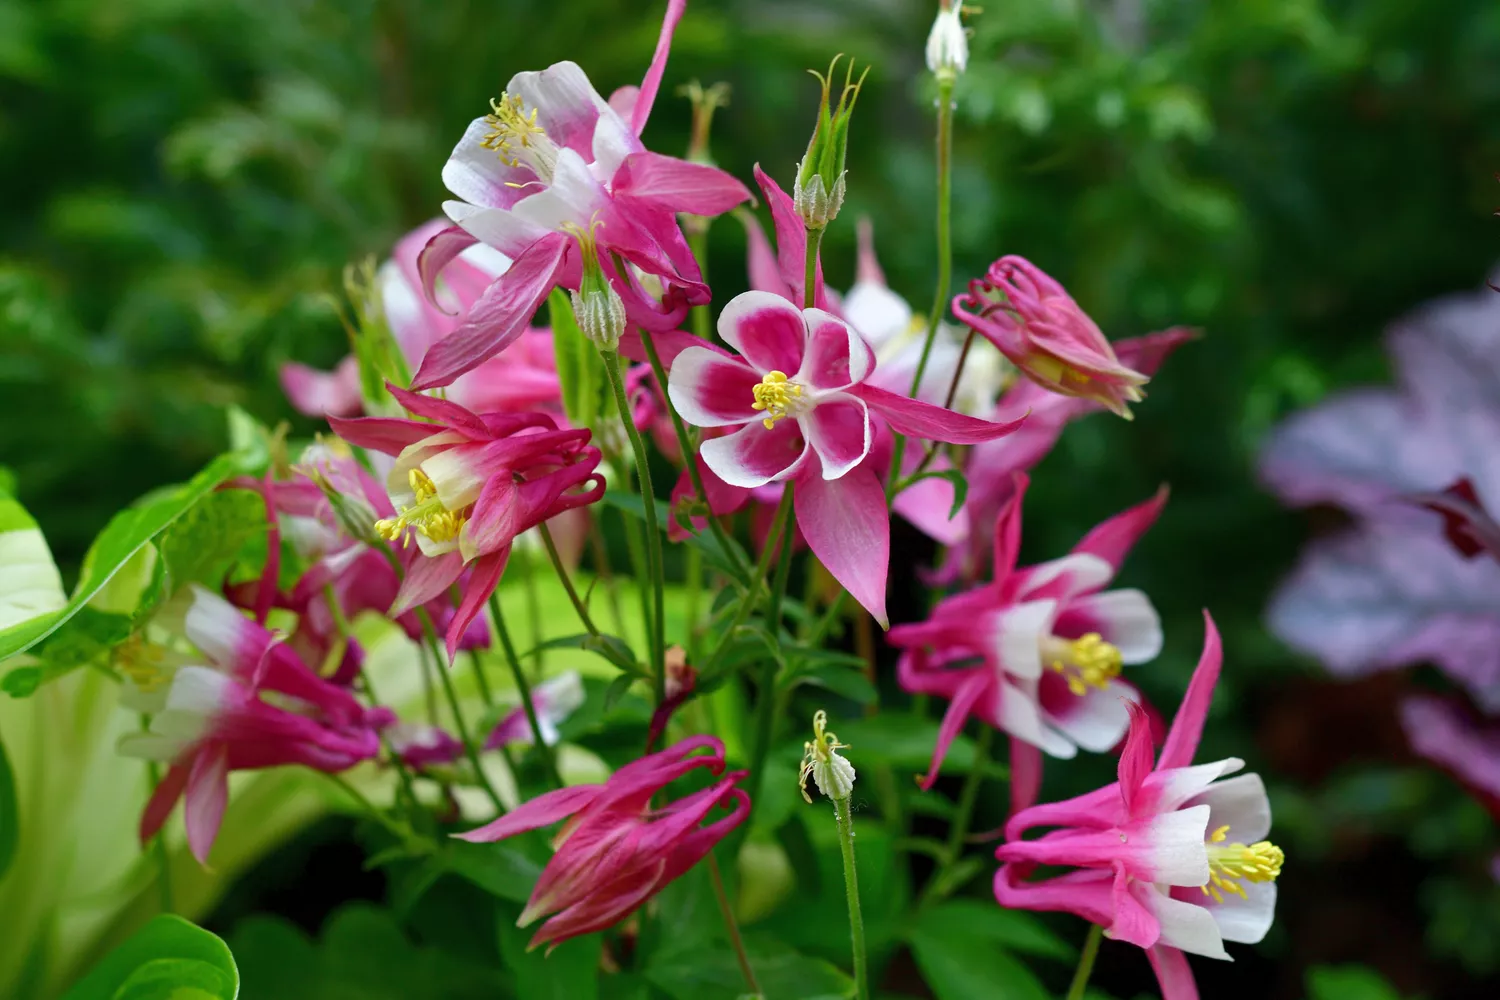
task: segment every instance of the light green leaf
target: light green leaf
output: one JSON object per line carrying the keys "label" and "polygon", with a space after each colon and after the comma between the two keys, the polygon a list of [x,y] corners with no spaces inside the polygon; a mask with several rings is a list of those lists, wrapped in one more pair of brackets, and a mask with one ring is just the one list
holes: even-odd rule
{"label": "light green leaf", "polygon": [[1308,972],[1306,981],[1309,1000],[1401,1000],[1401,995],[1382,977],[1372,969],[1358,965],[1320,966],[1311,968]]}
{"label": "light green leaf", "polygon": [[1029,914],[1001,908],[992,903],[959,898],[923,912],[920,918],[919,931],[935,937],[961,936],[973,937],[1008,950],[1072,963],[1077,957],[1077,949],[1054,934],[1043,924]]}
{"label": "light green leaf", "polygon": [[[828,962],[801,954],[777,940],[752,938],[746,940],[746,950],[765,1000],[837,1000],[854,996],[853,978]],[[674,1000],[736,1000],[750,992],[732,951],[723,947],[705,951],[700,948],[663,950],[653,957],[645,973],[648,980]]]}
{"label": "light green leaf", "polygon": [[993,942],[973,929],[945,927],[940,931],[918,926],[910,936],[910,943],[924,978],[938,1000],[972,1000],[977,996],[991,1000],[1050,1000],[1050,994],[1024,963],[994,946]]}
{"label": "light green leaf", "polygon": [[179,917],[161,914],[109,954],[66,993],[63,1000],[235,1000],[239,990],[239,973],[228,947],[217,936]]}
{"label": "light green leaf", "polygon": [[19,809],[14,776],[3,742],[0,740],[0,880],[4,877],[6,871],[14,859],[19,838]]}
{"label": "light green leaf", "polygon": [[216,590],[246,544],[266,531],[265,503],[258,494],[250,490],[233,489],[213,492],[187,511],[162,534],[159,544],[170,578],[170,586],[173,592],[190,582],[201,582]]}
{"label": "light green leaf", "polygon": [[20,503],[7,493],[0,492],[0,571],[0,630],[23,625],[30,620],[55,612],[67,603],[61,579],[45,539],[34,520]]}
{"label": "light green leaf", "polygon": [[211,462],[187,483],[162,495],[157,495],[116,515],[95,540],[85,558],[79,584],[71,598],[64,607],[13,625],[0,631],[0,661],[27,650],[54,632],[78,613],[138,551],[238,470],[238,459],[232,455],[223,455]]}
{"label": "light green leaf", "polygon": [[517,995],[528,1000],[597,1000],[599,993],[599,966],[602,944],[601,936],[593,934],[567,941],[548,954],[544,949],[527,951],[534,928],[515,927],[515,910],[506,909],[501,912],[498,922],[499,948],[502,960],[513,976]]}

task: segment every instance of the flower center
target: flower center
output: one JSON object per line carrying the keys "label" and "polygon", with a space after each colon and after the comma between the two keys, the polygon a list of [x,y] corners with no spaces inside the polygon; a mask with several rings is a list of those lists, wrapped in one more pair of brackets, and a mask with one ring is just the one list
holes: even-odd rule
{"label": "flower center", "polygon": [[414,503],[402,508],[397,517],[378,520],[374,526],[376,533],[387,541],[394,542],[402,538],[403,547],[411,541],[407,529],[414,529],[435,542],[449,542],[457,538],[469,515],[470,507],[460,511],[449,511],[438,497],[433,481],[419,468],[409,470],[409,483],[414,494]]}
{"label": "flower center", "polygon": [[1207,849],[1210,869],[1209,882],[1202,887],[1202,892],[1222,904],[1225,893],[1246,897],[1241,881],[1260,882],[1273,882],[1280,874],[1284,861],[1284,852],[1268,840],[1249,845],[1237,842],[1227,843],[1230,827],[1225,824],[1212,832]]}
{"label": "flower center", "polygon": [[754,402],[751,408],[756,411],[764,411],[767,415],[762,421],[765,428],[772,429],[778,420],[794,412],[802,396],[802,386],[789,380],[786,374],[778,370],[767,372],[762,380],[753,387]]}
{"label": "flower center", "polygon": [[1122,655],[1117,647],[1103,639],[1099,633],[1091,632],[1071,641],[1052,637],[1043,640],[1043,657],[1050,667],[1065,679],[1071,692],[1079,696],[1085,695],[1089,688],[1104,689],[1122,672]]}
{"label": "flower center", "polygon": [[[550,184],[554,175],[558,154],[557,147],[537,121],[537,110],[533,107],[528,114],[520,96],[503,93],[500,99],[491,99],[492,112],[483,119],[491,130],[481,141],[481,147],[495,150],[503,163],[514,168],[526,166],[544,183]],[[518,187],[524,185],[509,184]]]}
{"label": "flower center", "polygon": [[114,652],[114,661],[119,672],[127,678],[142,692],[151,693],[163,686],[169,679],[170,675],[166,667],[166,651],[164,647],[148,641],[137,635],[118,646]]}

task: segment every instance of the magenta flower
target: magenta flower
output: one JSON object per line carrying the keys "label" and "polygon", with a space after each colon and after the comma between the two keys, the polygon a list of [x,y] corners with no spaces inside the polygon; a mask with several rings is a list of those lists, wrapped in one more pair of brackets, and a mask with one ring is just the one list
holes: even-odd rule
{"label": "magenta flower", "polygon": [[[459,836],[472,842],[493,842],[569,818],[553,841],[556,852],[543,871],[517,924],[523,927],[546,916],[530,947],[549,946],[615,925],[676,878],[687,872],[749,815],[750,797],[736,785],[748,772],[725,772],[724,747],[714,736],[695,736],[621,767],[605,784],[572,786],[541,795],[487,825]],[[653,809],[650,801],[671,782],[701,767],[718,779],[703,789]],[[712,810],[730,808],[729,814],[703,827]]]}
{"label": "magenta flower", "polygon": [[[557,743],[559,736],[557,726],[581,706],[585,699],[581,676],[574,670],[557,675],[532,687],[531,695],[543,741],[549,746]],[[519,705],[497,723],[486,740],[483,748],[490,750],[513,744],[534,744],[534,734],[523,707]]]}
{"label": "magenta flower", "polygon": [[389,541],[416,542],[421,557],[412,560],[389,614],[395,617],[446,592],[471,567],[462,601],[447,628],[446,637],[450,657],[497,585],[516,535],[560,513],[595,501],[604,493],[604,478],[595,471],[601,452],[588,444],[589,430],[558,431],[552,418],[541,414],[479,416],[455,403],[389,387],[407,411],[431,421],[388,418],[330,419],[335,431],[350,444],[396,456],[386,486],[397,515],[377,521],[376,530]]}
{"label": "magenta flower", "polygon": [[991,341],[1009,361],[1041,387],[1058,394],[1091,400],[1122,417],[1130,418],[1128,404],[1144,398],[1140,388],[1149,377],[1122,364],[1099,328],[1058,282],[1019,256],[1005,256],[994,262],[984,277],[970,281],[969,291],[953,299],[954,316]]}
{"label": "magenta flower", "polygon": [[[1244,765],[1236,758],[1192,765],[1222,663],[1220,640],[1211,618],[1205,613],[1207,633],[1202,657],[1154,767],[1150,726],[1142,709],[1134,708],[1116,783],[1066,801],[1028,808],[1014,815],[1004,828],[1007,842],[995,852],[1004,864],[993,879],[996,898],[1004,907],[1071,912],[1104,927],[1110,936],[1146,948],[1166,1000],[1196,1000],[1198,994],[1184,952],[1228,960],[1224,941],[1254,944],[1263,938],[1274,919],[1277,879],[1283,864],[1283,851],[1266,840],[1272,816],[1262,780],[1254,773],[1225,778]],[[1068,866],[1077,870],[1035,882],[1024,881],[1035,865]],[[1038,827],[1056,827],[1036,840],[1020,840],[1023,833]]]}
{"label": "magenta flower", "polygon": [[[143,842],[156,834],[179,798],[184,798],[188,844],[197,859],[205,865],[227,804],[227,776],[230,771],[296,764],[334,773],[376,756],[380,746],[375,732],[394,720],[386,709],[364,709],[347,690],[324,681],[265,629],[210,592],[194,586],[183,614],[182,632],[208,661],[176,666],[169,677],[148,677],[133,663],[132,679],[139,687],[167,690],[146,732],[125,735],[118,746],[123,754],[167,762],[171,766],[146,806],[139,831]],[[260,696],[273,691],[279,701],[274,706]]]}
{"label": "magenta flower", "polygon": [[[678,212],[713,217],[751,197],[744,185],[719,169],[647,151],[639,140],[661,81],[675,28],[687,0],[670,0],[653,63],[626,113],[603,99],[577,64],[566,62],[514,76],[488,115],[473,121],[443,169],[443,182],[457,198],[443,207],[456,225],[435,236],[424,253],[421,269],[427,284],[458,253],[479,240],[515,261],[510,269],[485,290],[458,330],[430,349],[412,385],[419,390],[444,385],[507,347],[521,332],[551,287],[580,288],[582,273],[581,235],[596,231],[601,263],[623,300],[629,321],[652,329],[673,330],[691,305],[709,302],[709,293],[675,217]],[[612,258],[617,254],[632,267],[619,274]],[[660,302],[646,286],[659,283],[664,290]]]}
{"label": "magenta flower", "polygon": [[1098,525],[1064,558],[1017,570],[1026,477],[1018,472],[1016,489],[995,530],[994,582],[941,601],[926,622],[893,627],[887,639],[904,652],[898,662],[899,681],[908,692],[939,695],[950,700],[922,787],[930,788],[952,742],[970,716],[1011,735],[1013,801],[1018,808],[1033,802],[1040,780],[1040,750],[1060,758],[1074,757],[1079,747],[1101,753],[1119,743],[1129,725],[1129,704],[1140,698],[1134,688],[1118,678],[1123,665],[1147,662],[1159,653],[1162,641],[1159,616],[1145,594],[1133,589],[1105,590],[1134,543],[1154,523],[1166,501],[1165,492]]}
{"label": "magenta flower", "polygon": [[1468,691],[1485,712],[1500,712],[1500,561],[1476,557],[1493,529],[1489,512],[1500,508],[1500,393],[1500,340],[1493,335],[1500,316],[1500,296],[1487,289],[1430,303],[1392,326],[1386,343],[1399,375],[1398,386],[1357,389],[1340,393],[1282,423],[1267,440],[1259,464],[1264,482],[1292,504],[1335,503],[1359,518],[1350,530],[1314,541],[1274,597],[1266,615],[1273,633],[1293,647],[1318,658],[1335,675],[1352,676],[1424,662],[1434,663]]}
{"label": "magenta flower", "polygon": [[705,465],[729,486],[750,489],[794,479],[797,522],[810,547],[837,580],[884,625],[889,526],[883,489],[876,471],[866,462],[876,434],[871,409],[898,433],[951,443],[972,444],[1011,433],[1021,422],[995,423],[976,419],[865,384],[875,365],[870,347],[846,323],[823,309],[800,309],[774,293],[751,291],[736,297],[720,312],[719,335],[741,354],[736,356],[702,344],[673,344],[668,389],[670,400],[688,424],[732,431],[704,441],[699,450]]}

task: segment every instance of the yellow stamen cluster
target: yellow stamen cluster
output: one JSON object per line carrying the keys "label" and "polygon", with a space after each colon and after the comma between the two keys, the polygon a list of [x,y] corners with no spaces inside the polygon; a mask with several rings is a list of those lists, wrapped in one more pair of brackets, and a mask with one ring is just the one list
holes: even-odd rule
{"label": "yellow stamen cluster", "polygon": [[1248,845],[1239,842],[1227,843],[1230,826],[1224,825],[1213,831],[1210,837],[1208,851],[1210,871],[1209,882],[1202,887],[1202,891],[1219,903],[1224,903],[1224,893],[1247,897],[1241,880],[1261,883],[1274,881],[1280,874],[1284,861],[1284,851],[1267,840]]}
{"label": "yellow stamen cluster", "polygon": [[757,412],[764,411],[768,415],[761,421],[766,429],[772,429],[778,419],[788,415],[788,410],[793,407],[802,394],[802,386],[789,380],[786,374],[778,370],[774,370],[767,373],[762,380],[753,387],[754,402],[751,408]]}
{"label": "yellow stamen cluster", "polygon": [[556,148],[547,136],[545,130],[537,121],[537,109],[533,108],[527,113],[521,96],[504,93],[500,98],[490,100],[491,112],[484,119],[490,130],[481,141],[481,147],[496,151],[501,161],[512,168],[525,165],[531,168],[541,180],[550,181],[556,161]]}
{"label": "yellow stamen cluster", "polygon": [[414,495],[414,503],[402,508],[397,517],[379,519],[373,527],[379,536],[390,542],[402,540],[404,548],[412,537],[406,533],[408,528],[413,529],[435,542],[448,542],[457,538],[468,517],[468,507],[463,511],[449,511],[442,503],[430,478],[419,467],[409,470],[408,481]]}
{"label": "yellow stamen cluster", "polygon": [[1085,695],[1089,688],[1104,689],[1122,672],[1122,655],[1117,647],[1103,640],[1100,634],[1091,632],[1065,645],[1065,649],[1051,661],[1050,668],[1064,677],[1072,693],[1079,696]]}
{"label": "yellow stamen cluster", "polygon": [[170,674],[165,666],[166,649],[158,644],[150,642],[137,635],[130,638],[114,650],[115,667],[142,692],[150,693],[160,688],[169,680]]}

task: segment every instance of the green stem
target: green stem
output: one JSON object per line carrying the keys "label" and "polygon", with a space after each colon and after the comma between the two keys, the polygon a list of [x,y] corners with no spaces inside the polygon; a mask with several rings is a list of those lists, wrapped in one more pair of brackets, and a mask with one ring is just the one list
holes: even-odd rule
{"label": "green stem", "polygon": [[982,726],[980,734],[975,743],[973,765],[961,790],[945,849],[943,862],[928,884],[922,898],[921,905],[925,905],[945,895],[950,891],[946,881],[961,857],[980,789],[983,782],[994,732],[989,726]]}
{"label": "green stem", "polygon": [[853,968],[855,980],[857,1000],[870,1000],[868,977],[865,934],[859,897],[850,798],[834,799],[843,865],[851,935]]}
{"label": "green stem", "polygon": [[823,237],[824,229],[820,228],[815,229],[807,228],[804,297],[804,308],[815,308],[815,287],[819,249]]}
{"label": "green stem", "polygon": [[537,649],[544,641],[541,613],[541,606],[533,557],[535,550],[526,550],[519,561],[526,604],[529,643],[529,648],[536,649],[534,670],[538,678],[544,677],[545,659],[545,650]]}
{"label": "green stem", "polygon": [[595,562],[595,570],[604,587],[617,634],[625,635],[624,620],[620,605],[618,591],[609,560],[607,547],[601,529],[602,511],[587,509],[589,525],[588,543]]}
{"label": "green stem", "polygon": [[481,659],[476,651],[470,650],[469,655],[470,665],[482,698],[487,708],[492,707],[495,703],[494,695],[482,665]]}
{"label": "green stem", "polygon": [[[683,421],[666,393],[667,375],[650,332],[642,328],[640,332],[642,343],[658,384],[661,388],[666,405],[690,479],[699,500],[707,507],[708,498],[701,472],[695,459],[696,452]],[[722,525],[711,509],[704,515],[709,527],[720,547],[742,575],[744,569],[737,548],[732,545]]]}
{"label": "green stem", "polygon": [[[793,545],[794,521],[789,518],[783,528],[779,550],[778,561],[771,593],[767,621],[773,640],[780,644],[781,610],[787,588]],[[794,488],[794,482],[788,481],[785,487],[786,494],[790,495]]]}
{"label": "green stem", "polygon": [[425,608],[419,607],[416,611],[436,660],[436,670],[453,718],[454,724],[471,765],[475,772],[476,778],[498,812],[503,814],[506,810],[502,802],[481,765],[476,747],[460,705],[448,668],[444,663],[443,649],[430,617]]}
{"label": "green stem", "polygon": [[758,598],[760,586],[770,569],[770,561],[776,550],[774,542],[784,531],[792,507],[793,491],[788,483],[775,513],[771,530],[767,536],[768,542],[755,569],[744,594],[727,629],[704,667],[703,674],[711,676],[718,661],[726,650],[735,632],[745,621]]}
{"label": "green stem", "polygon": [[561,558],[551,534],[545,522],[537,526],[549,557],[566,593],[574,607],[580,621],[591,635],[596,637],[600,634],[590,616],[586,606],[581,599]]}
{"label": "green stem", "polygon": [[324,772],[329,779],[338,786],[359,805],[360,809],[382,826],[405,846],[411,845],[414,839],[411,830],[397,823],[375,806],[373,802],[353,785],[340,775],[328,772]]}
{"label": "green stem", "polygon": [[688,546],[686,554],[686,583],[685,616],[689,641],[683,644],[691,649],[691,640],[698,622],[703,578],[703,563],[701,551],[695,546]]}
{"label": "green stem", "polygon": [[804,644],[811,648],[816,648],[831,629],[833,622],[841,615],[847,596],[847,591],[841,590],[830,603],[823,615],[808,635]]}
{"label": "green stem", "polygon": [[1097,924],[1092,924],[1084,945],[1082,953],[1068,992],[1065,1000],[1082,1000],[1095,963],[1102,938],[1103,928]]}
{"label": "green stem", "polygon": [[523,672],[504,619],[497,593],[491,593],[489,600],[489,605],[503,652],[510,667],[519,693],[523,708],[531,729],[535,746],[555,787],[562,788],[563,784],[551,747],[546,743],[528,681]]}
{"label": "green stem", "polygon": [[[965,339],[949,386],[944,399],[943,409],[951,409],[956,396],[968,355],[975,338],[975,331],[971,329]],[[931,442],[918,465],[909,476],[904,477],[892,495],[898,494],[917,480],[928,467],[942,446],[939,442]]]}
{"label": "green stem", "polygon": [[708,856],[708,864],[711,880],[719,907],[742,973],[751,994],[760,995],[761,990],[746,952],[738,925],[728,897],[716,855],[712,850]]}
{"label": "green stem", "polygon": [[[707,266],[708,250],[707,236],[709,220],[705,218],[698,224],[687,227],[689,247],[699,267],[700,273],[706,283],[708,276]],[[711,338],[711,317],[708,305],[692,306],[691,321],[695,335],[706,340]]]}
{"label": "green stem", "polygon": [[[416,815],[420,807],[414,789],[413,779],[404,762],[389,741],[383,731],[379,738],[387,757],[397,772],[401,790],[410,809],[409,820]],[[365,693],[371,702],[378,705],[380,701],[374,690],[367,670],[362,665],[359,676]],[[402,795],[397,794],[398,802]]]}
{"label": "green stem", "polygon": [[665,698],[664,576],[661,532],[656,511],[656,503],[646,448],[632,418],[617,352],[601,352],[613,388],[619,415],[632,445],[643,506],[646,534],[646,558],[649,581],[640,581],[640,585],[652,587],[653,605],[652,620],[648,623],[648,644],[656,691],[656,703],[660,704]]}

